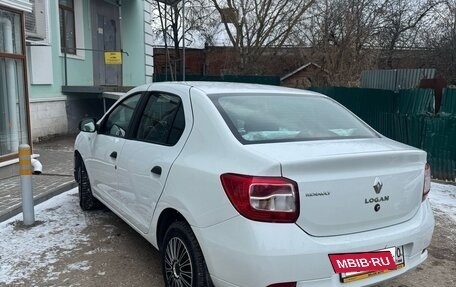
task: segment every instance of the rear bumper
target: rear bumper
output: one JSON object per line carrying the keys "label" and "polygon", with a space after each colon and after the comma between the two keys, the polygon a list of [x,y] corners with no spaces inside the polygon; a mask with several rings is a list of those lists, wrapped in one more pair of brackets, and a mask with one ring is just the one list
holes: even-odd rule
{"label": "rear bumper", "polygon": [[[434,226],[434,217],[427,199],[417,213],[411,220],[394,226],[365,232],[341,236],[321,237],[311,237],[294,224],[278,224],[254,222],[239,216],[219,224],[205,228],[193,228],[202,248],[209,270],[215,286],[221,286],[264,287],[274,283],[285,282],[298,282],[297,286],[350,286],[365,286],[389,279],[404,273],[418,265],[426,259],[427,254],[425,250],[430,243]],[[405,268],[352,283],[340,283],[338,275],[333,270],[327,254],[335,253],[362,252],[382,249],[387,247],[404,245],[405,261]]]}

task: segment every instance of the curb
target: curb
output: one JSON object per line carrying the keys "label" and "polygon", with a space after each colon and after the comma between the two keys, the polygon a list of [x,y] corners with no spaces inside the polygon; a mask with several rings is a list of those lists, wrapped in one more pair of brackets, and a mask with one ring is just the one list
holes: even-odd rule
{"label": "curb", "polygon": [[[35,206],[51,198],[77,186],[77,184],[74,180],[72,181],[64,184],[55,189],[48,192],[44,194],[34,197],[34,206]],[[17,204],[7,209],[7,211],[1,214],[0,215],[0,223],[22,212],[22,204]]]}

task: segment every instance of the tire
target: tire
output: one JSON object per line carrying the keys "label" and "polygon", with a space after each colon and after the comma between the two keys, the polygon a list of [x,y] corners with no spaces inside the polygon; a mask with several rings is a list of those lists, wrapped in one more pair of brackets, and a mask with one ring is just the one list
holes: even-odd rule
{"label": "tire", "polygon": [[84,164],[81,159],[81,162],[78,168],[78,179],[79,177],[78,188],[79,194],[80,206],[82,210],[92,210],[100,208],[101,204],[98,199],[97,199],[93,196],[88,176],[87,171]]}
{"label": "tire", "polygon": [[166,287],[213,287],[201,249],[194,234],[188,224],[184,222],[179,221],[172,223],[166,232],[161,249],[162,271]]}

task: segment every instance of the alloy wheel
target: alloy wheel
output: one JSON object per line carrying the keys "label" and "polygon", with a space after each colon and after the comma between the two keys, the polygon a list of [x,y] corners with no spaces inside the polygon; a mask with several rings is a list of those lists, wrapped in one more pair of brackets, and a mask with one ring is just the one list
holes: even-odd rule
{"label": "alloy wheel", "polygon": [[166,247],[165,254],[165,269],[166,279],[168,283],[168,286],[175,287],[191,287],[193,283],[193,271],[192,264],[189,252],[186,246],[182,240],[174,236],[168,243]]}

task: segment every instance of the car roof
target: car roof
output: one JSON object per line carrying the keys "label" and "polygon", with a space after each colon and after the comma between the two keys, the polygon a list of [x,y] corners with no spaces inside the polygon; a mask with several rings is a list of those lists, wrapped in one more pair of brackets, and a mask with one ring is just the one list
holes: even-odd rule
{"label": "car roof", "polygon": [[258,84],[243,83],[225,82],[216,82],[194,81],[190,81],[186,82],[169,82],[166,84],[177,85],[185,85],[189,87],[198,89],[210,97],[211,95],[228,94],[232,94],[261,93],[265,94],[266,93],[271,94],[275,93],[284,94],[293,94],[319,96],[324,96],[324,95],[314,92],[306,90],[296,89],[278,86]]}

